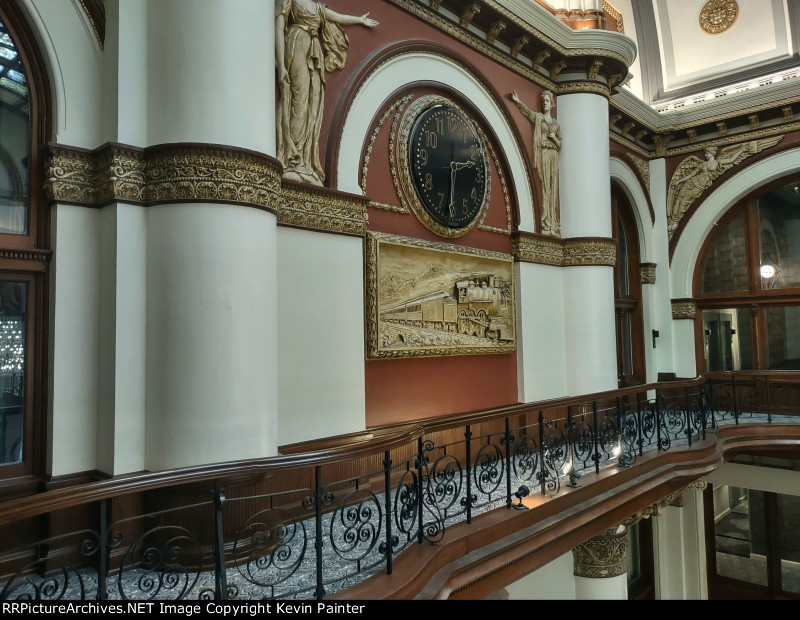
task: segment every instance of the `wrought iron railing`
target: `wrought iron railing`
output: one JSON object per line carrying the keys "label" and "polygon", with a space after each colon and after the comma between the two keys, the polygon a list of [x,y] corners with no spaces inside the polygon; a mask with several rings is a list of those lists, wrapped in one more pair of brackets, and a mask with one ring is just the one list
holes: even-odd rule
{"label": "wrought iron railing", "polygon": [[400,428],[377,430],[375,441],[315,453],[184,469],[92,483],[0,504],[0,599],[89,599],[148,600],[265,598],[272,599],[322,598],[380,571],[392,574],[393,559],[413,544],[440,544],[454,523],[471,523],[476,514],[511,505],[526,492],[554,497],[581,474],[588,478],[607,467],[631,467],[649,451],[666,451],[704,441],[723,424],[800,423],[800,379],[780,373],[727,373],[690,381],[665,382],[593,395],[442,418]]}

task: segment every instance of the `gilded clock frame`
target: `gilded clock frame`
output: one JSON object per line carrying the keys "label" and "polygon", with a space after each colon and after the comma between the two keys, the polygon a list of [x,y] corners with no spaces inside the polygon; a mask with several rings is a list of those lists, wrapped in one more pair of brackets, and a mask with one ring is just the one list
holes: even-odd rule
{"label": "gilded clock frame", "polygon": [[[489,144],[486,136],[477,122],[470,118],[454,100],[438,95],[425,95],[413,102],[404,112],[398,133],[397,159],[399,170],[399,190],[404,194],[411,209],[417,218],[426,228],[440,237],[449,238],[457,238],[466,234],[483,221],[491,201],[491,169],[489,155]],[[483,202],[470,223],[466,226],[459,228],[449,228],[439,223],[429,214],[418,193],[412,176],[409,148],[410,133],[420,114],[437,105],[445,105],[451,107],[467,125],[472,127],[481,145],[481,154],[486,172],[486,183]]]}

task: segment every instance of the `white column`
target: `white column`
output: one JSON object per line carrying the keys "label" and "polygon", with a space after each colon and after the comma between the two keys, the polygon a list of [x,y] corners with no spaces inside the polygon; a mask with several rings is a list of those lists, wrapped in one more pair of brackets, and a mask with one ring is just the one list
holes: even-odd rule
{"label": "white column", "polygon": [[[604,97],[594,94],[565,94],[558,98],[557,111],[563,138],[559,167],[562,237],[611,237],[610,166],[608,152],[608,102]],[[617,388],[613,268],[606,266],[572,266],[564,269],[564,304],[567,382],[568,395],[574,395]]]}
{"label": "white column", "polygon": [[657,599],[665,600],[703,600],[708,598],[707,586],[704,517],[702,491],[690,489],[682,494],[683,507],[667,506],[654,520],[654,533]]}
{"label": "white column", "polygon": [[651,293],[653,328],[659,331],[659,336],[654,354],[656,373],[676,373],[673,352],[673,327],[671,311],[671,286],[669,252],[669,242],[667,234],[666,199],[667,190],[666,163],[663,158],[650,161],[650,194],[655,214],[655,222],[652,235],[652,261],[656,263],[656,283],[652,288]]}
{"label": "white column", "polygon": [[[147,209],[147,428],[146,465],[150,470],[272,455],[277,451],[277,331],[276,218],[272,213],[238,205],[211,203],[186,203],[152,206]],[[147,5],[148,41],[148,144],[202,141],[274,154],[274,4],[260,0],[169,2],[150,0]]]}
{"label": "white column", "polygon": [[627,559],[629,551],[626,526],[611,527],[575,548],[573,552],[575,583],[575,600],[628,600],[627,583]]}
{"label": "white column", "polygon": [[580,577],[575,577],[575,595],[576,600],[628,600],[627,577],[627,573],[621,575],[609,578],[603,579]]}

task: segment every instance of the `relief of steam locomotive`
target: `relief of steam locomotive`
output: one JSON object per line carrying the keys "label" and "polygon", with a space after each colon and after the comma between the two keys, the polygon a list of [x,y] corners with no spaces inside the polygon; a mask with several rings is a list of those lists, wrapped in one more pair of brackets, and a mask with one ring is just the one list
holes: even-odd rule
{"label": "relief of steam locomotive", "polygon": [[483,278],[457,281],[454,285],[453,293],[441,290],[414,298],[384,309],[380,313],[381,319],[391,323],[418,327],[500,341],[513,341],[513,328],[499,312],[502,304],[507,303],[504,299],[499,280],[494,275]]}

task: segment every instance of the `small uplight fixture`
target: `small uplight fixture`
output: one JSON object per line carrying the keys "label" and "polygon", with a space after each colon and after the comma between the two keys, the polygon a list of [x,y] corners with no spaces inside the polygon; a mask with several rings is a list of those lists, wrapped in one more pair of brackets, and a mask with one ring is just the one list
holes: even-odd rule
{"label": "small uplight fixture", "polygon": [[580,473],[574,469],[572,462],[566,462],[562,468],[562,475],[569,475],[569,482],[566,486],[573,488],[577,488],[581,486],[577,483],[577,479],[581,477]]}
{"label": "small uplight fixture", "polygon": [[774,278],[777,273],[775,266],[771,264],[763,264],[760,268],[760,274],[763,279],[768,280]]}
{"label": "small uplight fixture", "polygon": [[519,504],[513,504],[513,508],[519,510],[527,510],[530,508],[522,503],[522,499],[530,494],[530,489],[525,485],[521,485],[518,489],[513,495],[519,500]]}
{"label": "small uplight fixture", "polygon": [[630,454],[624,454],[620,442],[618,442],[615,446],[611,453],[612,457],[618,459],[617,467],[621,468],[625,468],[630,467],[629,462],[630,458]]}

